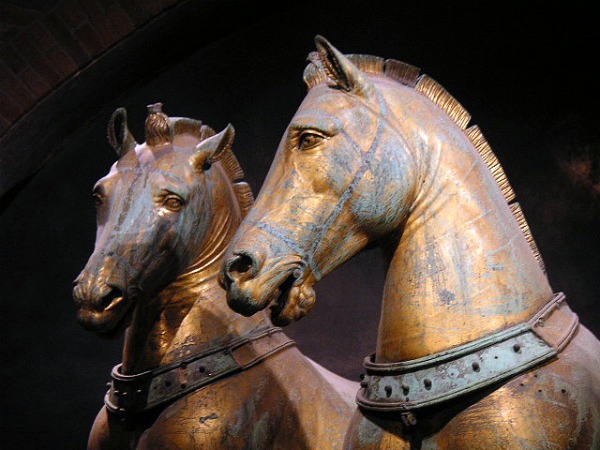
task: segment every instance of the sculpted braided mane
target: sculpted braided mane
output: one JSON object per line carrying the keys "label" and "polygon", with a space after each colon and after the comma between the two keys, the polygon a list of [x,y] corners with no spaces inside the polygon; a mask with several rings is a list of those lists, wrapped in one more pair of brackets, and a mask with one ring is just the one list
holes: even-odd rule
{"label": "sculpted braided mane", "polygon": [[[444,111],[464,133],[474,146],[493,176],[513,214],[541,268],[545,273],[545,265],[519,203],[515,201],[516,196],[500,163],[478,126],[474,124],[470,126],[471,116],[462,105],[439,84],[426,74],[420,74],[420,69],[414,66],[397,60],[368,55],[351,54],[346,55],[355,66],[363,72],[369,74],[386,76],[405,86],[409,87],[420,93]],[[305,69],[303,76],[305,82],[309,90],[317,85],[331,82],[327,68],[323,63],[318,52],[311,52],[308,56],[309,63]]]}

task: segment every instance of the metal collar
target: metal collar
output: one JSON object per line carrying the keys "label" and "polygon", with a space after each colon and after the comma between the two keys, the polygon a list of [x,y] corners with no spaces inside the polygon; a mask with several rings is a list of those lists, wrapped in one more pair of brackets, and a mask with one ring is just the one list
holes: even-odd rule
{"label": "metal collar", "polygon": [[104,402],[108,410],[119,415],[139,414],[166,403],[230,375],[252,367],[274,354],[293,345],[294,341],[285,335],[280,328],[272,327],[244,338],[239,339],[225,346],[215,347],[201,353],[166,366],[138,374],[126,375],[121,373],[121,363],[114,367],[111,374],[110,388],[105,396]]}
{"label": "metal collar", "polygon": [[372,354],[363,361],[366,372],[357,395],[357,403],[366,410],[404,412],[438,404],[475,391],[528,370],[539,364],[554,358],[568,344],[579,324],[578,318],[564,301],[564,293],[558,293],[529,321],[491,335],[448,350],[413,360],[389,363],[376,363]]}

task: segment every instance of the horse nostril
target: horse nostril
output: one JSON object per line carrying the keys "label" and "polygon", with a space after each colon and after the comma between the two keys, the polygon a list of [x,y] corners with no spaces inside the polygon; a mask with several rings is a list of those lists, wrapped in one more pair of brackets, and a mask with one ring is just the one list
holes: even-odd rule
{"label": "horse nostril", "polygon": [[227,263],[226,269],[226,273],[227,277],[231,280],[238,280],[241,276],[250,272],[250,274],[256,271],[257,265],[256,259],[250,254],[246,253],[239,253]]}
{"label": "horse nostril", "polygon": [[230,267],[230,270],[241,273],[245,273],[252,268],[253,264],[253,259],[249,256],[245,254],[241,254],[234,260]]}

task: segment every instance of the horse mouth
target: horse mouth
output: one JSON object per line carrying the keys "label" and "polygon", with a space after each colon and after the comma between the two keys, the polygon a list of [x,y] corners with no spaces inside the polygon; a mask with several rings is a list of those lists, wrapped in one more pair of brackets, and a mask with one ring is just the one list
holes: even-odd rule
{"label": "horse mouth", "polygon": [[[285,326],[307,314],[313,307],[315,300],[315,294],[311,283],[307,282],[307,273],[303,270],[303,266],[296,261],[287,261],[259,276],[243,280],[234,280],[230,278],[224,278],[222,282],[224,287],[227,291],[227,301],[231,309],[242,315],[249,317],[261,310],[267,309],[272,322],[277,326]],[[265,289],[268,285],[272,289]]]}
{"label": "horse mouth", "polygon": [[105,328],[101,330],[96,330],[96,333],[100,336],[107,339],[112,339],[120,336],[124,331],[130,324],[132,319],[134,309],[133,304],[129,304],[128,307],[123,315],[115,321],[112,324],[109,328]]}
{"label": "horse mouth", "polygon": [[289,275],[285,280],[278,288],[279,294],[276,299],[271,301],[268,306],[269,314],[273,323],[279,326],[283,324],[278,323],[282,313],[287,305],[291,291],[296,279],[293,275]]}
{"label": "horse mouth", "polygon": [[114,291],[110,293],[112,294],[106,296],[102,298],[103,310],[105,312],[115,310],[123,306],[119,306],[125,301],[125,296],[116,294]]}
{"label": "horse mouth", "polygon": [[84,328],[91,331],[104,338],[111,339],[119,336],[130,323],[136,300],[135,296],[117,295],[107,295],[101,299],[100,305],[96,307],[89,306],[89,302],[80,302],[80,306],[77,312],[77,320]]}
{"label": "horse mouth", "polygon": [[314,290],[310,284],[299,281],[293,273],[285,279],[278,289],[279,293],[275,299],[270,302],[268,307],[271,320],[275,326],[285,326],[304,317],[314,306],[316,298]]}

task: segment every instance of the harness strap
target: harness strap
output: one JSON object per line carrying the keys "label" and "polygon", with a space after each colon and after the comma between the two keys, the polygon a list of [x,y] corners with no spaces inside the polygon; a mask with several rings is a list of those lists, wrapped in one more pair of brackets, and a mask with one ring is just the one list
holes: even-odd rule
{"label": "harness strap", "polygon": [[357,404],[367,410],[407,412],[434,405],[470,393],[528,370],[555,357],[569,342],[578,328],[578,316],[568,307],[563,293],[556,293],[552,300],[528,321],[497,333],[439,353],[408,361],[388,363],[376,363],[373,354],[365,358],[364,365],[366,372],[357,395]]}
{"label": "harness strap", "polygon": [[121,415],[138,414],[167,403],[188,393],[235,373],[248,369],[280,351],[295,344],[293,340],[286,336],[280,328],[272,327],[257,334],[236,340],[228,345],[214,348],[164,367],[133,375],[125,375],[120,372],[122,364],[117,365],[112,369],[110,386],[104,400],[105,405],[109,411]]}

